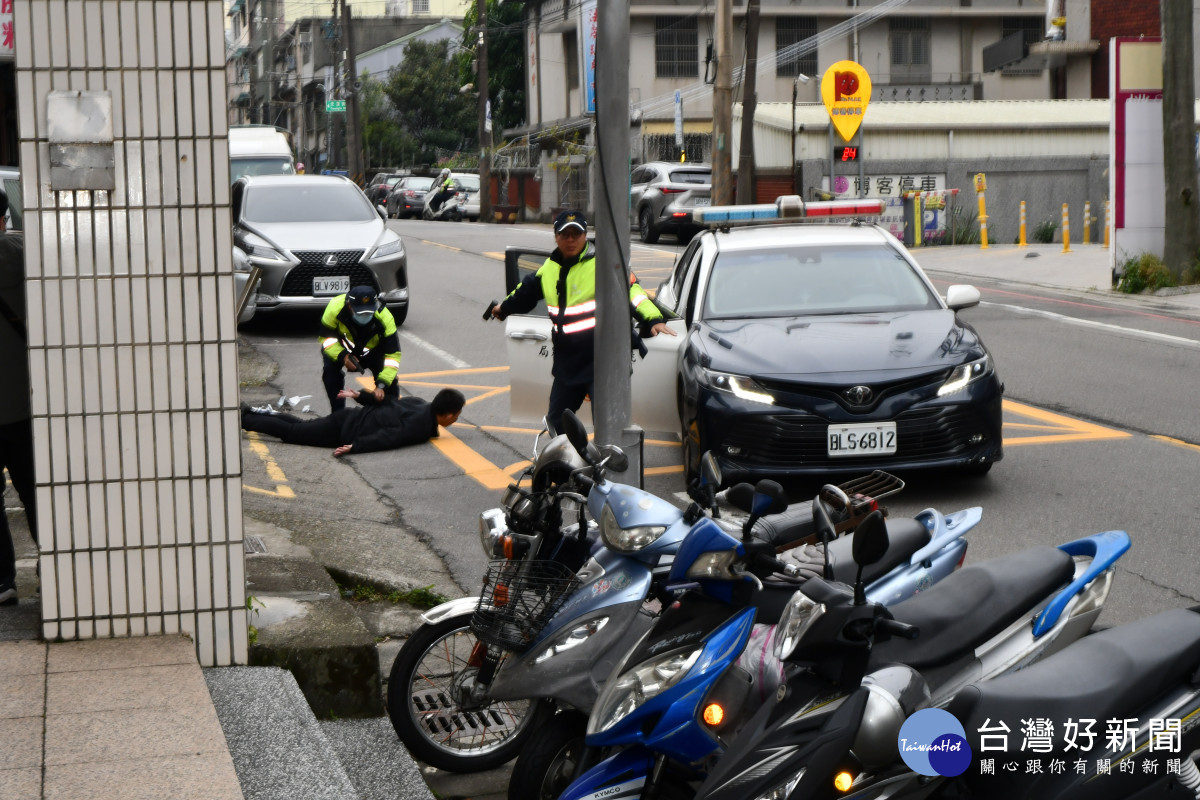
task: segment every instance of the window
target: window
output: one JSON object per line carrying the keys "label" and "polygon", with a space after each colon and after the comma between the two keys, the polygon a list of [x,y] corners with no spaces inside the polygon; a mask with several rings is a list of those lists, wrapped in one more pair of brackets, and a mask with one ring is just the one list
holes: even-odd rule
{"label": "window", "polygon": [[928,80],[931,76],[931,42],[930,23],[928,19],[916,17],[898,17],[890,20],[889,36],[891,56],[892,82]]}
{"label": "window", "polygon": [[815,41],[808,47],[799,47],[800,43],[817,36],[817,24],[815,18],[805,17],[781,17],[776,19],[776,75],[780,77],[789,77],[794,78],[800,73],[811,77],[817,75],[818,65]]}
{"label": "window", "polygon": [[698,47],[698,17],[694,16],[658,16],[655,20],[655,43],[656,77],[698,77],[699,52]]}
{"label": "window", "polygon": [[[681,152],[676,143],[675,133],[668,134],[647,134],[643,136],[643,158],[648,161],[665,161],[676,162],[680,161]],[[687,162],[706,163],[708,154],[711,150],[711,142],[712,138],[710,133],[685,133],[682,152]]]}
{"label": "window", "polygon": [[412,13],[417,14],[426,14],[430,13],[430,0],[412,0]]}

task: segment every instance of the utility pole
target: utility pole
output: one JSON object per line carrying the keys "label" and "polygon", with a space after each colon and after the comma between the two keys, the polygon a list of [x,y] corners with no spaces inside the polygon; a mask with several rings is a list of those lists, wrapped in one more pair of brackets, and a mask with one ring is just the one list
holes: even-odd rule
{"label": "utility pole", "polygon": [[716,7],[715,33],[717,53],[717,65],[713,95],[713,133],[712,168],[712,201],[714,205],[727,205],[731,203],[733,190],[731,168],[732,88],[732,0],[717,0]]}
{"label": "utility pole", "polygon": [[354,50],[351,10],[349,4],[342,0],[342,14],[347,57],[347,94],[346,125],[348,154],[347,159],[350,179],[361,187],[365,185],[359,111],[359,80],[356,69],[356,60]]}
{"label": "utility pole", "polygon": [[629,474],[640,486],[642,473],[641,429],[631,424],[631,323],[627,266],[630,254],[630,231],[627,216],[630,118],[629,113],[629,0],[603,0],[595,5],[597,15],[597,54],[595,72],[596,131],[598,156],[592,203],[596,211],[596,323],[593,419],[597,444],[618,443],[630,458]]}
{"label": "utility pole", "polygon": [[488,118],[490,93],[488,72],[487,11],[487,0],[477,0],[477,12],[478,36],[476,53],[478,102],[478,137],[480,150],[479,165],[480,193],[480,210],[479,221],[489,223],[493,221],[490,179],[491,146],[492,142],[491,122]]}
{"label": "utility pole", "polygon": [[326,136],[326,150],[327,156],[324,168],[332,172],[336,167],[339,149],[335,144],[335,137],[334,114],[328,110],[328,101],[332,99],[340,99],[341,94],[338,90],[342,77],[341,58],[342,49],[341,45],[339,0],[332,0],[332,10],[328,37],[332,62],[331,78],[328,82],[325,93],[325,97],[327,105],[326,112],[327,131]]}
{"label": "utility pole", "polygon": [[1194,13],[1191,2],[1163,2],[1161,6],[1163,96],[1162,110],[1165,199],[1165,230],[1164,261],[1168,269],[1178,278],[1191,266],[1200,243],[1200,201],[1195,156],[1195,128],[1193,63],[1194,59],[1193,24]]}
{"label": "utility pole", "polygon": [[756,164],[753,135],[756,106],[756,81],[760,10],[760,0],[748,0],[746,23],[746,67],[743,79],[742,120],[739,155],[739,166],[737,186],[737,198],[739,204],[751,204],[755,202],[755,174]]}

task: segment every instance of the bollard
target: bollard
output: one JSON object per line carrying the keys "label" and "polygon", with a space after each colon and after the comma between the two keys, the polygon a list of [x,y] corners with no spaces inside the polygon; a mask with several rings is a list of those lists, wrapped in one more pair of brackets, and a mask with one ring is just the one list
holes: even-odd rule
{"label": "bollard", "polygon": [[986,178],[984,173],[978,173],[974,177],[975,188],[978,194],[978,201],[979,211],[978,215],[980,227],[981,249],[989,249],[987,230],[987,219],[985,198]]}
{"label": "bollard", "polygon": [[1019,239],[1018,246],[1023,247],[1027,246],[1026,233],[1026,201],[1020,201],[1020,207],[1019,230]]}
{"label": "bollard", "polygon": [[1103,248],[1109,248],[1110,244],[1111,214],[1111,205],[1109,200],[1105,200],[1105,218],[1104,241]]}
{"label": "bollard", "polygon": [[916,193],[914,200],[914,215],[916,222],[916,229],[914,237],[914,247],[919,247],[923,245],[924,227],[922,205],[922,194]]}
{"label": "bollard", "polygon": [[1083,235],[1082,244],[1086,245],[1090,244],[1090,231],[1092,220],[1093,222],[1090,212],[1090,201],[1085,201]]}
{"label": "bollard", "polygon": [[1070,233],[1069,224],[1068,203],[1062,204],[1062,217],[1063,253],[1070,253]]}

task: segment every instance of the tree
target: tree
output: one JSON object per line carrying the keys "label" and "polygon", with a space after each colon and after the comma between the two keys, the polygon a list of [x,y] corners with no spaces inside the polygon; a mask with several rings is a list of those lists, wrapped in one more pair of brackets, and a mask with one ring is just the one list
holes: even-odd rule
{"label": "tree", "polygon": [[363,144],[367,167],[371,169],[382,167],[398,167],[410,165],[416,160],[418,148],[416,142],[401,126],[396,109],[387,95],[385,82],[371,78],[364,69],[360,94],[361,129],[363,133]]}
{"label": "tree", "polygon": [[450,60],[448,40],[433,42],[414,41],[405,47],[403,63],[389,72],[385,93],[395,109],[398,125],[413,139],[421,163],[436,163],[440,150],[457,151],[476,147],[477,138],[473,96],[460,93],[458,66]]}
{"label": "tree", "polygon": [[1165,199],[1165,231],[1164,263],[1178,280],[1187,270],[1191,270],[1200,251],[1200,194],[1198,188],[1195,149],[1195,128],[1192,27],[1193,23],[1192,1],[1160,3],[1162,32],[1163,86],[1163,147],[1166,194]]}
{"label": "tree", "polygon": [[[487,17],[488,57],[487,70],[493,122],[493,138],[498,142],[504,129],[519,127],[524,123],[526,114],[525,97],[525,59],[521,7],[518,3],[487,0]],[[476,82],[472,64],[478,35],[472,32],[478,22],[477,5],[473,2],[465,14],[463,44],[459,62],[459,76],[462,84]]]}

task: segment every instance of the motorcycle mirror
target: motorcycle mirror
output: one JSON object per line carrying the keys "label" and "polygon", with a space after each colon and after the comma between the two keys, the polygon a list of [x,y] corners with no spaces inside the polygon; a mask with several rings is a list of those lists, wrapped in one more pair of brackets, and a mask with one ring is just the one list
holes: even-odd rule
{"label": "motorcycle mirror", "polygon": [[761,516],[781,513],[787,509],[788,505],[786,494],[780,484],[772,480],[765,479],[759,481],[754,488],[754,498],[751,513]]}
{"label": "motorcycle mirror", "polygon": [[745,482],[734,485],[725,491],[725,498],[732,506],[746,513],[751,513],[751,510],[754,497],[754,487]]}
{"label": "motorcycle mirror", "polygon": [[606,468],[616,472],[623,472],[627,470],[629,465],[629,461],[628,457],[621,448],[615,445],[606,445],[603,449],[607,454]]}
{"label": "motorcycle mirror", "polygon": [[586,452],[588,444],[588,439],[586,430],[583,424],[573,412],[568,409],[563,412],[561,423],[563,430],[571,444],[582,454]]}

